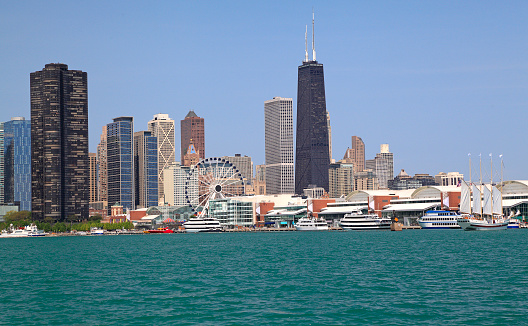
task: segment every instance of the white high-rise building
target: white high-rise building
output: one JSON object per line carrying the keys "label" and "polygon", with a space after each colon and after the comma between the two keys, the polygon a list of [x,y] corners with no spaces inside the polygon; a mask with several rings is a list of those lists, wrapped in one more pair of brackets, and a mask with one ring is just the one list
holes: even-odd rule
{"label": "white high-rise building", "polygon": [[164,186],[165,202],[172,206],[188,206],[185,190],[186,181],[187,183],[189,199],[194,202],[198,197],[198,181],[195,177],[191,177],[188,181],[190,167],[181,166],[179,162],[172,162],[164,171],[164,178],[165,182]]}
{"label": "white high-rise building", "polygon": [[293,132],[292,105],[292,98],[273,97],[275,98],[264,102],[265,118],[265,150],[266,172],[266,194],[290,194],[295,192]]}
{"label": "white high-rise building", "polygon": [[381,144],[380,149],[380,153],[376,154],[375,163],[376,161],[375,170],[374,171],[379,182],[379,189],[388,189],[388,181],[394,179],[394,158],[393,153],[390,153],[388,144]]}
{"label": "white high-rise building", "polygon": [[164,181],[163,170],[168,167],[175,161],[175,125],[174,120],[170,119],[168,114],[156,114],[151,121],[148,122],[148,131],[151,131],[153,136],[157,137],[158,149],[158,200],[164,199],[164,186],[163,179]]}

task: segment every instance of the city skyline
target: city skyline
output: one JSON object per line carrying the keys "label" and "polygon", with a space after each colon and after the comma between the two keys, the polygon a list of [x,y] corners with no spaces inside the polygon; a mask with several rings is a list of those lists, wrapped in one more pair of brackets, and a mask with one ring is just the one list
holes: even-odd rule
{"label": "city skyline", "polygon": [[[29,119],[28,74],[51,62],[62,62],[76,69],[89,72],[90,151],[95,152],[102,126],[116,116],[134,116],[136,130],[142,130],[153,114],[162,112],[178,119],[193,109],[209,122],[206,127],[207,157],[240,154],[251,156],[256,165],[264,163],[264,130],[262,102],[275,96],[292,97],[296,107],[296,68],[303,59],[305,25],[310,23],[312,7],[296,3],[249,4],[236,2],[209,7],[205,4],[161,3],[147,7],[140,2],[131,2],[126,7],[107,3],[103,16],[98,5],[53,2],[44,4],[36,2],[29,6],[16,3],[5,4],[0,19],[5,41],[4,62],[8,62],[0,79],[0,120],[5,122],[18,115]],[[526,113],[528,81],[527,46],[523,14],[528,6],[523,2],[509,2],[508,7],[494,2],[468,2],[419,3],[413,2],[389,3],[338,4],[314,3],[317,26],[318,59],[325,63],[327,108],[331,115],[333,158],[339,160],[348,146],[351,135],[358,135],[364,140],[366,159],[374,159],[380,144],[389,143],[395,156],[394,171],[404,169],[411,174],[458,171],[468,176],[467,153],[473,153],[474,163],[481,152],[489,173],[489,152],[494,153],[494,161],[503,153],[505,161],[505,179],[528,179],[528,173],[522,164],[527,157],[512,140],[521,135]],[[78,30],[63,30],[64,22],[53,22],[38,30],[32,25],[42,13],[79,12],[82,18],[95,23]],[[51,41],[58,32],[65,37],[61,45]],[[489,131],[481,132],[481,126],[489,126]],[[66,23],[74,18],[63,14]]]}

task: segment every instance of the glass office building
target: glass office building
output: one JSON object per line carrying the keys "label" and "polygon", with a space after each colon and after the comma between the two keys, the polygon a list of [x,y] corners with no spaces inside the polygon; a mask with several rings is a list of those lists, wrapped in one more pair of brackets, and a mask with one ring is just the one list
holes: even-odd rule
{"label": "glass office building", "polygon": [[16,117],[4,123],[4,194],[6,203],[11,203],[20,202],[20,210],[26,210],[31,211],[31,122],[22,117]]}
{"label": "glass office building", "polygon": [[134,163],[133,146],[133,117],[120,117],[113,119],[113,123],[107,124],[107,162],[108,184],[108,201],[112,203],[119,202],[123,207],[123,209],[135,209]]}

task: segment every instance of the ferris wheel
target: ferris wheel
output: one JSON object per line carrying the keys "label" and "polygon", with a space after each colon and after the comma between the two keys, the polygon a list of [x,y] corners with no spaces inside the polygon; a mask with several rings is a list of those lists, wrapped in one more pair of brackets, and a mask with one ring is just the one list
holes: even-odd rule
{"label": "ferris wheel", "polygon": [[231,162],[225,159],[217,157],[203,159],[195,165],[190,168],[185,185],[185,197],[187,204],[193,211],[196,216],[200,218],[207,216],[209,208],[209,201],[217,199],[222,199],[230,197],[240,196],[245,194],[245,183],[242,175],[236,166]]}

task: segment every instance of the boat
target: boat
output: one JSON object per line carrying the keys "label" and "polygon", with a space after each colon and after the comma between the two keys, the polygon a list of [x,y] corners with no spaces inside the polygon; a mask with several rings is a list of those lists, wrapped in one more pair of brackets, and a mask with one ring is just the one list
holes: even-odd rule
{"label": "boat", "polygon": [[198,217],[196,218],[190,218],[187,222],[183,223],[184,229],[185,227],[185,232],[189,233],[208,232],[222,232],[223,228],[218,220],[208,217]]}
{"label": "boat", "polygon": [[327,221],[323,218],[315,219],[317,218],[315,218],[304,217],[299,219],[297,223],[295,225],[296,230],[299,231],[316,231],[329,230]]}
{"label": "boat", "polygon": [[508,224],[507,228],[510,229],[516,229],[520,228],[520,220],[513,218],[511,218]]}
{"label": "boat", "polygon": [[173,233],[175,232],[167,227],[163,227],[165,228],[161,228],[150,230],[144,231],[147,233]]}
{"label": "boat", "polygon": [[457,224],[457,219],[461,217],[458,213],[453,211],[439,210],[431,210],[426,212],[426,214],[417,220],[419,224],[422,229],[460,229],[460,225]]}
{"label": "boat", "polygon": [[375,214],[363,214],[361,210],[345,214],[343,218],[339,222],[340,227],[344,230],[390,230],[391,220],[389,217],[381,218]]}
{"label": "boat", "polygon": [[[457,219],[457,222],[463,230],[468,231],[499,230],[503,230],[507,229],[510,219],[504,217],[502,205],[502,192],[494,185],[490,179],[490,185],[482,184],[481,181],[479,186],[470,182],[469,186],[463,179],[461,182],[461,198],[460,209],[461,217]],[[491,175],[493,175],[493,169],[491,169]],[[471,162],[470,164],[470,172],[471,170]]]}
{"label": "boat", "polygon": [[38,230],[38,227],[34,224],[29,225],[22,228],[14,228],[12,224],[11,224],[8,230],[4,230],[1,232],[0,237],[31,237],[44,236],[47,234],[42,230]]}
{"label": "boat", "polygon": [[105,231],[103,229],[95,228],[97,227],[92,227],[90,231],[90,234],[93,235],[104,235]]}

